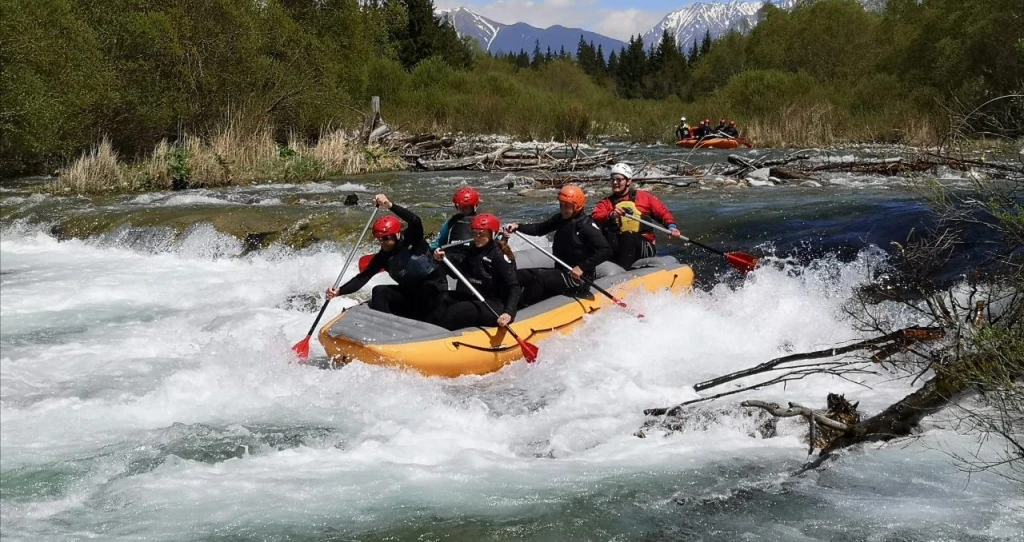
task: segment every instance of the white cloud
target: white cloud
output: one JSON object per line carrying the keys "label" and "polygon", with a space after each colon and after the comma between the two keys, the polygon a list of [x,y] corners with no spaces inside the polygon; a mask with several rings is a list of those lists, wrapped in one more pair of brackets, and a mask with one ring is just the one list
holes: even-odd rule
{"label": "white cloud", "polygon": [[435,6],[439,9],[451,9],[461,7],[466,7],[488,18],[504,24],[523,22],[539,28],[545,28],[555,25],[580,28],[625,41],[632,35],[645,32],[654,26],[667,13],[662,11],[648,11],[633,9],[617,10],[600,6],[600,0],[485,0],[481,3],[475,3],[465,0],[435,0]]}
{"label": "white cloud", "polygon": [[592,28],[598,33],[626,41],[633,35],[646,33],[666,15],[666,13],[631,9],[618,11],[610,11]]}

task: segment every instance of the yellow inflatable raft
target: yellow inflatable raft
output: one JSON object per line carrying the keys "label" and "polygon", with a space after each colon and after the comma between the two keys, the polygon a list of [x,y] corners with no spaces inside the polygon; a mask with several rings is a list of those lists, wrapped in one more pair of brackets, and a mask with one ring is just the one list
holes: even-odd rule
{"label": "yellow inflatable raft", "polygon": [[[498,370],[507,364],[523,357],[519,346],[509,333],[499,328],[469,328],[452,331],[430,324],[372,310],[363,303],[341,313],[320,329],[319,340],[335,364],[342,364],[355,360],[367,363],[414,369],[425,375],[452,377],[470,374],[487,374]],[[611,264],[603,263],[595,282],[618,297],[629,300],[631,293],[668,291],[674,294],[687,290],[692,286],[694,275],[690,267],[668,256],[639,260],[629,272]],[[511,327],[526,341],[536,343],[555,333],[565,333],[581,324],[585,315],[605,310],[622,310],[601,294],[578,298],[557,296],[520,310]]]}

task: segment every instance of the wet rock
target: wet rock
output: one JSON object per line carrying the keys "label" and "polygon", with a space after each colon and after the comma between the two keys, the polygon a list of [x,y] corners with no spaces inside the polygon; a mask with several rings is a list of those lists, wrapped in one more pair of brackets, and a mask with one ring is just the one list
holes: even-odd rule
{"label": "wet rock", "polygon": [[245,255],[253,251],[259,250],[269,245],[268,241],[269,237],[278,233],[279,232],[258,232],[256,233],[247,233],[243,240],[243,250],[241,255]]}
{"label": "wet rock", "polygon": [[318,311],[320,304],[320,296],[307,292],[289,294],[286,298],[278,307],[289,311],[314,312]]}
{"label": "wet rock", "polygon": [[349,206],[357,205],[358,201],[358,196],[354,193],[346,196],[343,203],[344,205]]}
{"label": "wet rock", "polygon": [[772,187],[776,185],[770,180],[766,179],[767,180],[752,179],[748,178],[746,180],[749,186],[754,187]]}
{"label": "wet rock", "polygon": [[667,432],[706,431],[716,426],[724,426],[743,431],[752,438],[772,438],[778,435],[777,424],[777,419],[765,411],[735,408],[718,408],[686,411],[679,414],[649,419],[635,435],[640,438],[645,438],[648,431],[659,430]]}
{"label": "wet rock", "polygon": [[816,181],[815,181],[807,180],[809,181],[804,181],[799,184],[799,186],[803,187],[818,188],[822,187],[822,184]]}
{"label": "wet rock", "polygon": [[751,171],[747,173],[745,177],[748,182],[753,181],[759,181],[768,182],[770,175],[770,168],[760,168]]}

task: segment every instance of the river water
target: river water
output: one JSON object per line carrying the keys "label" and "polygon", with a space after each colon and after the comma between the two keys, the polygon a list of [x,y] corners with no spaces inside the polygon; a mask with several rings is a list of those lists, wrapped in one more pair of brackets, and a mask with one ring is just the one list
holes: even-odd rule
{"label": "river water", "polygon": [[[780,421],[778,437],[762,439],[738,404],[745,397],[823,407],[827,392],[843,393],[871,415],[913,389],[885,372],[848,381],[821,376],[721,400],[713,421],[681,433],[653,429],[638,439],[644,408],[669,406],[697,396],[692,384],[789,353],[815,350],[865,337],[847,314],[854,288],[871,282],[890,245],[927,220],[927,210],[906,179],[831,175],[819,187],[687,189],[656,187],[685,234],[714,246],[766,256],[766,264],[745,278],[734,274],[719,256],[662,240],[661,250],[695,266],[699,287],[684,297],[652,295],[635,299],[647,321],[608,311],[591,318],[574,334],[542,342],[538,364],[515,363],[490,376],[441,379],[356,363],[336,371],[295,364],[289,347],[304,336],[367,215],[371,195],[382,190],[424,216],[433,231],[445,216],[453,187],[469,183],[481,189],[485,207],[508,219],[533,220],[555,212],[554,191],[531,189],[525,177],[496,174],[407,173],[312,183],[95,198],[32,195],[34,179],[3,187],[0,329],[0,516],[4,540],[1022,540],[1024,499],[1006,480],[991,474],[965,475],[949,455],[978,445],[941,416],[927,420],[918,438],[849,450],[822,469],[793,476],[807,458],[803,426]],[[205,218],[178,230],[151,224],[154,217],[232,216],[232,212],[269,217],[327,214],[343,240],[316,242],[299,250],[276,244],[252,250]],[[114,228],[68,240],[55,226],[71,217],[110,220]],[[894,306],[888,315],[896,328],[916,321]],[[327,317],[366,295],[333,301]],[[351,192],[361,196],[357,207],[340,203]],[[940,172],[943,181],[958,183],[959,173]],[[588,186],[593,203],[606,185]],[[312,356],[325,355],[314,339]]]}

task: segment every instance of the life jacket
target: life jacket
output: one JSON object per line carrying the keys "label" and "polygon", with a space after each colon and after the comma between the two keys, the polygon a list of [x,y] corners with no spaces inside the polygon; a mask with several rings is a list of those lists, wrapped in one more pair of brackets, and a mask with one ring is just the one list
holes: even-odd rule
{"label": "life jacket", "polygon": [[[639,221],[617,216],[614,221],[617,223],[618,231],[622,233],[637,232],[640,230],[641,224]],[[614,208],[623,210],[626,214],[634,216],[638,218],[643,218],[639,210],[638,210],[634,201],[626,199],[614,204]]]}
{"label": "life jacket", "polygon": [[[606,237],[612,237],[619,233],[632,232],[639,232],[645,235],[645,237],[653,237],[653,229],[649,226],[644,225],[637,221],[621,217],[617,217],[613,220],[608,220],[604,229]],[[621,196],[610,195],[606,199],[612,203],[615,208],[626,210],[638,218],[645,218],[636,205],[637,191],[635,188],[630,190],[625,194]]]}
{"label": "life jacket", "polygon": [[425,251],[418,253],[414,252],[410,246],[403,246],[387,261],[387,270],[392,279],[401,286],[415,285],[433,277],[438,268],[436,263],[429,251]]}
{"label": "life jacket", "polygon": [[[504,300],[506,292],[502,291],[502,285],[497,281],[501,279],[496,279],[500,274],[495,268],[497,260],[502,259],[509,264],[513,263],[493,240],[489,245],[483,248],[472,247],[459,266],[465,271],[464,275],[477,291],[485,298]],[[460,280],[457,289],[469,292]]]}
{"label": "life jacket", "polygon": [[[447,222],[448,229],[446,239],[439,239],[439,246],[443,246],[455,242],[472,239],[472,231],[470,226],[474,215],[463,216],[458,213],[450,218]],[[465,249],[461,246],[459,247],[451,247],[459,250]]]}
{"label": "life jacket", "polygon": [[594,248],[589,246],[584,243],[579,233],[582,228],[589,227],[599,228],[588,214],[581,212],[576,216],[568,220],[560,226],[555,232],[552,244],[554,255],[570,266],[575,266],[584,261],[594,252]]}

